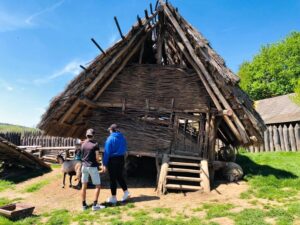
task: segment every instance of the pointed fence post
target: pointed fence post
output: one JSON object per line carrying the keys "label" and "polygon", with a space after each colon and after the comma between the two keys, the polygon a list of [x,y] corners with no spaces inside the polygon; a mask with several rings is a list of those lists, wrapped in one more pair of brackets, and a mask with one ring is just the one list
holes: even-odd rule
{"label": "pointed fence post", "polygon": [[265,148],[264,146],[264,151],[267,152],[270,150],[269,139],[268,129],[267,128],[264,132],[264,144]]}
{"label": "pointed fence post", "polygon": [[294,153],[296,150],[296,141],[294,131],[294,129],[291,123],[288,130],[289,130],[288,134],[289,133],[290,142],[291,146],[291,149]]}
{"label": "pointed fence post", "polygon": [[278,130],[280,141],[280,145],[281,151],[285,151],[285,147],[283,135],[283,130],[282,125],[279,125]]}
{"label": "pointed fence post", "polygon": [[275,151],[279,151],[281,150],[280,145],[280,141],[277,127],[274,125],[273,128],[273,136]]}
{"label": "pointed fence post", "polygon": [[273,131],[272,126],[270,126],[268,127],[269,133],[269,137],[270,147],[270,151],[273,152],[274,150],[273,134]]}
{"label": "pointed fence post", "polygon": [[288,135],[288,129],[286,125],[286,123],[283,127],[283,134],[285,146],[285,151],[290,151],[290,147]]}
{"label": "pointed fence post", "polygon": [[297,147],[297,151],[300,151],[300,127],[298,123],[297,123],[294,128],[295,132],[296,143]]}

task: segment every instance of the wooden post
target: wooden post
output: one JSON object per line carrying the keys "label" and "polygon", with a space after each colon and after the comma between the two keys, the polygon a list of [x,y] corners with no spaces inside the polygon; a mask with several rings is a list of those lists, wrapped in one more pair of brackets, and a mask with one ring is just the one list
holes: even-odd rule
{"label": "wooden post", "polygon": [[266,152],[270,151],[269,138],[269,133],[267,128],[264,132],[264,142],[265,150]]}
{"label": "wooden post", "polygon": [[169,163],[169,156],[166,154],[163,155],[162,163],[160,171],[159,179],[157,187],[157,194],[159,195],[164,193],[166,177],[167,175],[167,171],[169,166],[168,161]]}
{"label": "wooden post", "polygon": [[289,136],[291,147],[291,149],[294,153],[296,150],[296,141],[294,131],[294,129],[291,123],[288,130],[289,131],[288,134],[289,132]]}
{"label": "wooden post", "polygon": [[268,127],[269,133],[269,137],[270,147],[270,151],[273,152],[274,150],[273,135],[273,131],[272,126],[270,126]]}
{"label": "wooden post", "polygon": [[202,159],[204,160],[201,160],[201,170],[200,177],[202,182],[201,183],[202,185],[201,186],[203,187],[203,191],[207,193],[208,192],[210,192],[210,179],[209,174],[208,161],[206,159]]}
{"label": "wooden post", "polygon": [[295,132],[295,136],[296,140],[297,150],[300,151],[300,127],[298,123],[297,123],[294,128]]}
{"label": "wooden post", "polygon": [[286,123],[283,128],[283,134],[285,146],[285,151],[290,151],[290,147],[288,135],[288,129],[286,125]]}
{"label": "wooden post", "polygon": [[273,137],[275,149],[276,151],[280,151],[281,149],[280,144],[280,140],[277,127],[274,125],[273,128]]}
{"label": "wooden post", "polygon": [[283,130],[282,125],[279,125],[278,130],[280,142],[280,145],[281,151],[285,151],[285,147],[283,134]]}

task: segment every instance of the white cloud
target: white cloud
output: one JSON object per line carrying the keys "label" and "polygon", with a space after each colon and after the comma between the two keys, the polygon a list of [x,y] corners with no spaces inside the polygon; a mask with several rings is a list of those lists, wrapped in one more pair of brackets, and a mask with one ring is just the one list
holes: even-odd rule
{"label": "white cloud", "polygon": [[34,13],[27,18],[25,19],[25,23],[31,25],[33,24],[33,20],[45,13],[50,12],[57,8],[63,4],[65,0],[61,0],[63,1],[60,1],[48,7],[46,7],[46,8],[35,13]]}
{"label": "white cloud", "polygon": [[37,25],[36,21],[34,24],[34,20],[35,20],[40,16],[44,14],[52,11],[59,7],[63,4],[65,0],[62,0],[58,2],[45,8],[28,16],[14,13],[10,12],[6,10],[0,9],[0,32],[5,32],[23,28],[30,28],[35,26]]}
{"label": "white cloud", "polygon": [[51,81],[57,78],[68,75],[74,76],[80,73],[81,70],[79,66],[84,63],[83,61],[76,59],[75,59],[66,64],[64,67],[59,70],[55,72],[49,76],[42,78],[36,79],[34,80],[34,84],[39,85],[50,82]]}
{"label": "white cloud", "polygon": [[4,90],[9,91],[13,91],[14,89],[8,82],[2,79],[0,79],[0,87],[1,89],[4,88]]}

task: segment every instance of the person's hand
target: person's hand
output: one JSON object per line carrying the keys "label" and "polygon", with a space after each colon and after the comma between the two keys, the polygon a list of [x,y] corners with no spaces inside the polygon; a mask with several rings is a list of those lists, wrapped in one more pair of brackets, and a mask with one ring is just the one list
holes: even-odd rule
{"label": "person's hand", "polygon": [[106,173],[107,169],[106,166],[102,166],[102,173]]}

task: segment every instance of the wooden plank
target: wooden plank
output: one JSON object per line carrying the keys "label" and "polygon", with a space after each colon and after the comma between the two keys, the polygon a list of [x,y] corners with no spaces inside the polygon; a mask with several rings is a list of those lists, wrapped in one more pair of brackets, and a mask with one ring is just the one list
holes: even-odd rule
{"label": "wooden plank", "polygon": [[294,152],[297,150],[296,143],[295,135],[293,126],[292,125],[291,123],[288,130],[288,132],[291,146],[291,150]]}
{"label": "wooden plank", "polygon": [[202,158],[200,157],[186,156],[179,155],[173,154],[169,154],[169,157],[172,158],[178,158],[187,159],[198,160],[202,160]]}
{"label": "wooden plank", "polygon": [[166,179],[167,178],[169,180],[185,181],[197,182],[201,182],[202,180],[201,178],[193,177],[176,176],[172,175],[167,175]]}
{"label": "wooden plank", "polygon": [[176,166],[180,166],[195,167],[199,167],[202,165],[199,163],[195,163],[181,162],[169,162],[169,165]]}
{"label": "wooden plank", "polygon": [[273,136],[274,146],[276,151],[281,151],[280,141],[279,132],[278,134],[278,129],[274,124],[273,126]]}
{"label": "wooden plank", "polygon": [[273,131],[272,126],[269,126],[268,128],[269,132],[269,136],[270,150],[272,153],[274,150],[273,135]]}
{"label": "wooden plank", "polygon": [[192,190],[196,191],[203,190],[203,188],[199,186],[186,185],[176,184],[167,184],[166,187],[167,189],[182,190],[187,190],[187,191],[189,190],[194,191]]}
{"label": "wooden plank", "polygon": [[283,127],[283,134],[285,146],[285,151],[290,151],[290,146],[288,134],[288,129],[286,125],[286,123]]}
{"label": "wooden plank", "polygon": [[168,170],[166,171],[171,172],[178,172],[187,173],[191,173],[200,174],[201,172],[200,168],[199,170],[190,169],[176,168],[168,168]]}
{"label": "wooden plank", "polygon": [[296,140],[297,150],[300,151],[300,127],[298,123],[297,123],[294,128],[295,132],[295,136]]}
{"label": "wooden plank", "polygon": [[278,130],[280,142],[280,145],[281,151],[285,151],[284,139],[283,134],[283,130],[282,125],[279,125]]}

